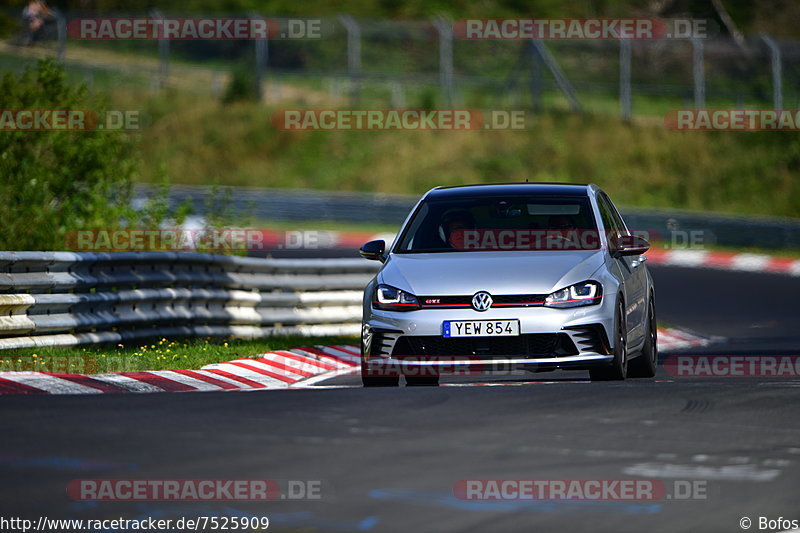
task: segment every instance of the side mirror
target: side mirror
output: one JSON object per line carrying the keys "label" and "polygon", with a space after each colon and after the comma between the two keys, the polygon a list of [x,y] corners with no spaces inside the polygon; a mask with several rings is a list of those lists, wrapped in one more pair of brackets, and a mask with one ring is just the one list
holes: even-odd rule
{"label": "side mirror", "polygon": [[359,251],[362,257],[369,260],[375,260],[385,262],[387,257],[384,255],[386,243],[382,240],[373,240],[362,245]]}
{"label": "side mirror", "polygon": [[612,256],[616,258],[624,256],[641,255],[648,251],[650,247],[650,243],[644,238],[634,235],[624,235],[619,237],[610,243]]}

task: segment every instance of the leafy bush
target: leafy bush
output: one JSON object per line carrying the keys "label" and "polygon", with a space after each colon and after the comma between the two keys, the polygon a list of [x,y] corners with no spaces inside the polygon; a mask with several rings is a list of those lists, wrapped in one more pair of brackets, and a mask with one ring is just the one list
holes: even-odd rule
{"label": "leafy bush", "polygon": [[[129,208],[136,165],[131,138],[122,131],[99,130],[85,131],[0,131],[0,225],[0,250],[43,250],[64,249],[66,232],[74,229],[116,227],[122,219],[134,215]],[[51,60],[41,60],[35,68],[28,67],[21,75],[6,73],[0,84],[0,110],[40,109],[71,110],[91,110],[101,114],[98,103],[84,86],[71,86],[66,80],[63,68]]]}
{"label": "leafy bush", "polygon": [[259,101],[259,96],[257,91],[256,76],[252,63],[246,62],[242,62],[235,67],[232,71],[230,80],[222,99],[225,104],[240,101]]}
{"label": "leafy bush", "polygon": [[15,32],[19,31],[20,27],[19,20],[5,13],[0,12],[0,38],[5,38],[11,36]]}

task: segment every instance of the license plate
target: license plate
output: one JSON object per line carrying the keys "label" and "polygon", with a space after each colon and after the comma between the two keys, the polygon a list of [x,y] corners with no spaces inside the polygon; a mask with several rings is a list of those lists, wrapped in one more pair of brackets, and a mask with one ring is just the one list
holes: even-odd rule
{"label": "license plate", "polygon": [[443,322],[443,337],[466,337],[519,336],[519,320],[478,320],[476,321],[447,321]]}

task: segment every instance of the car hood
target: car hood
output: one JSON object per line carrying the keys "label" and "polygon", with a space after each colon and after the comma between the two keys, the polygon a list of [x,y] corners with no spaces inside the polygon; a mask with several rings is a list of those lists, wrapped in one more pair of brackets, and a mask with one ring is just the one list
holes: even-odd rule
{"label": "car hood", "polygon": [[470,295],[482,290],[494,294],[548,294],[571,284],[588,279],[604,262],[603,250],[589,251],[521,251],[428,253],[420,254],[392,254],[379,275],[379,281],[416,294],[430,296]]}

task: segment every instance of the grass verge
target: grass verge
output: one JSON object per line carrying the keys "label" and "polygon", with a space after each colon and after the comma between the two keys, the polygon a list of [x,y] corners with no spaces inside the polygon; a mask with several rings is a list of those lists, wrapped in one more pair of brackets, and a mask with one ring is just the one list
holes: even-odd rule
{"label": "grass verge", "polygon": [[21,371],[66,372],[84,374],[131,371],[179,369],[197,369],[205,365],[242,358],[253,358],[268,351],[289,349],[302,346],[325,345],[358,344],[358,339],[354,337],[307,337],[287,336],[253,340],[229,339],[159,339],[147,343],[138,342],[133,345],[104,346],[100,345],[62,347],[49,347],[0,351],[0,371]]}

